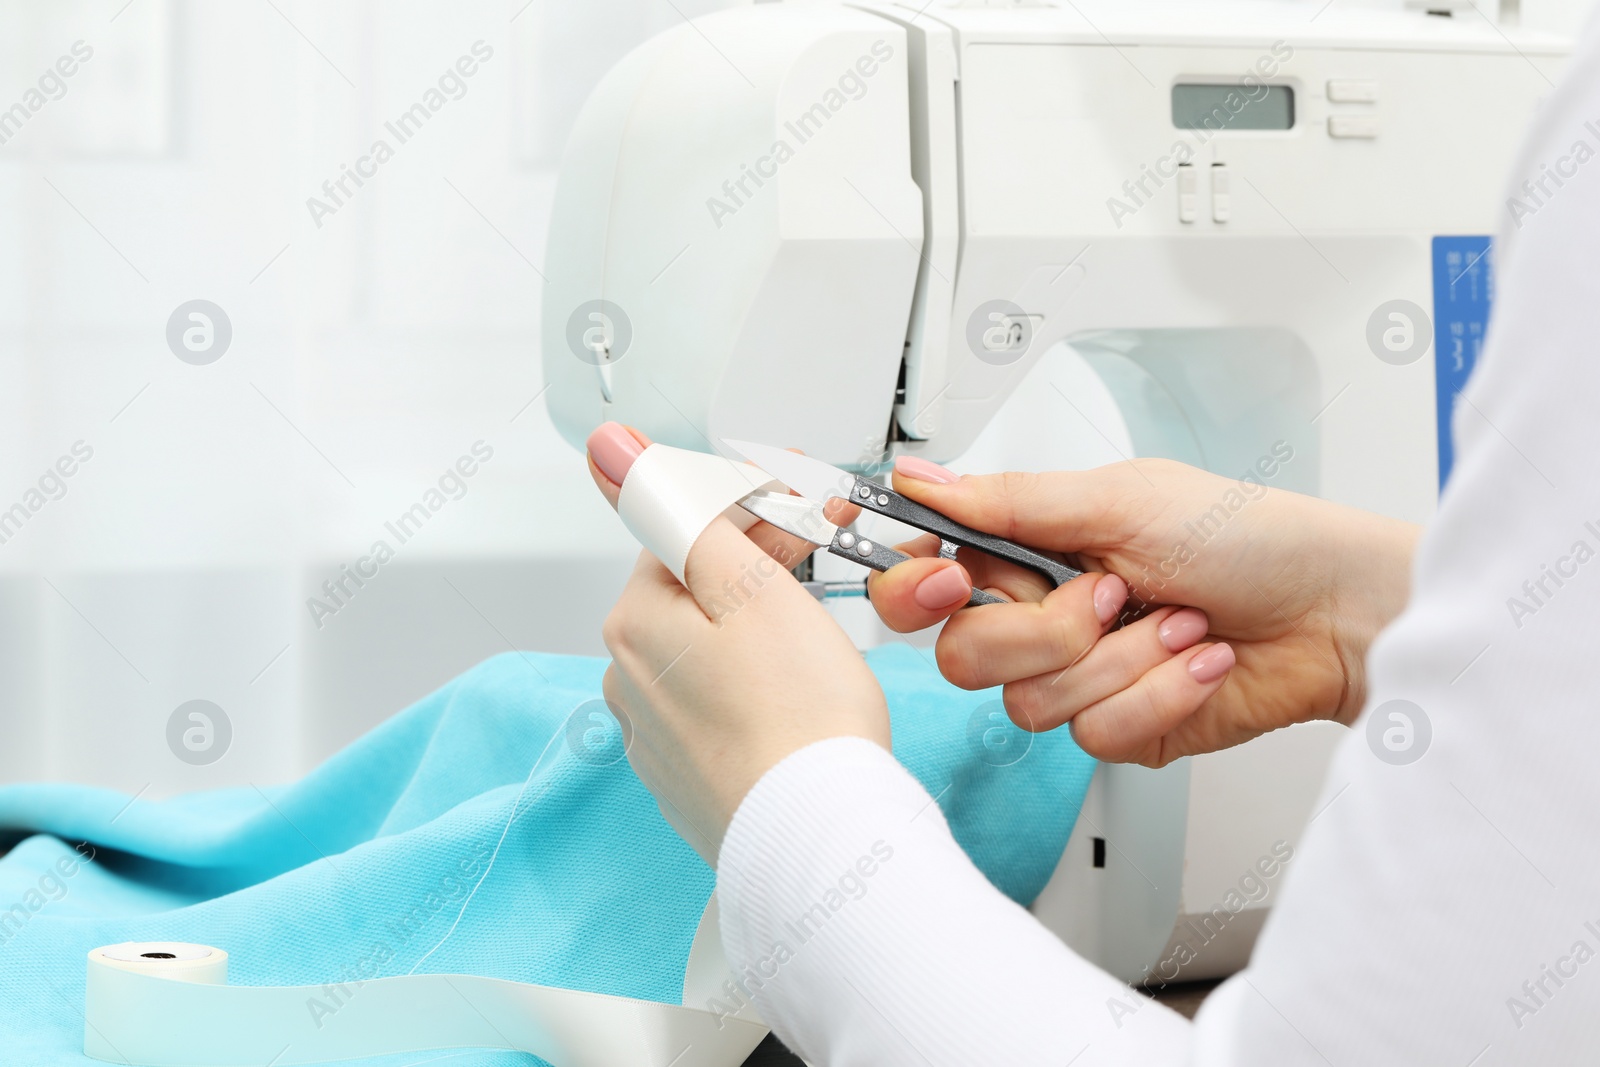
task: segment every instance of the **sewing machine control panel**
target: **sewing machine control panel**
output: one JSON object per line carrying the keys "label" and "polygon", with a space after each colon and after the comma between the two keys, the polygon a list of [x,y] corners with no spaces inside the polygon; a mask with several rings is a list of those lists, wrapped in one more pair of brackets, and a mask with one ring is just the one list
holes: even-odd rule
{"label": "sewing machine control panel", "polygon": [[[979,39],[961,47],[961,150],[969,235],[1062,233],[1123,237],[1189,233],[1218,227],[1249,234],[1282,234],[1287,218],[1297,229],[1364,233],[1449,232],[1475,211],[1465,185],[1437,181],[1438,176],[1475,166],[1484,129],[1513,129],[1526,103],[1503,92],[1520,61],[1516,55],[1468,55],[1439,50],[1350,49],[1275,41],[1256,48],[1118,47],[1102,44],[1023,45]],[[1025,146],[1027,166],[1019,163],[1017,145]]]}

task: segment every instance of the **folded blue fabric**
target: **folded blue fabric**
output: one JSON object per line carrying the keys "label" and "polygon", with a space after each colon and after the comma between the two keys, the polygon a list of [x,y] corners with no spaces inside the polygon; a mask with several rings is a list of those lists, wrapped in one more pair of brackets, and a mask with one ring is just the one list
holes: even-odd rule
{"label": "folded blue fabric", "polygon": [[[15,845],[0,864],[0,1061],[21,1066],[96,1063],[82,1055],[85,955],[96,946],[131,940],[172,940],[215,944],[230,953],[230,985],[319,985],[411,973],[466,973],[677,1003],[692,935],[715,882],[713,872],[672,831],[624,758],[620,731],[598,697],[604,660],[510,653],[488,661],[391,719],[292,786],[214,791],[155,802],[73,784],[0,787],[0,834]],[[941,680],[925,653],[895,646],[867,655],[890,700],[896,755],[936,797],[962,845],[999,889],[1028,904],[1048,880],[1073,825],[1094,765],[1063,731],[1032,737],[1008,725],[995,692],[966,693]],[[446,1059],[455,1067],[538,1064],[527,1054],[482,1051],[362,1060],[387,1067]],[[337,1012],[336,996],[306,1009]]]}

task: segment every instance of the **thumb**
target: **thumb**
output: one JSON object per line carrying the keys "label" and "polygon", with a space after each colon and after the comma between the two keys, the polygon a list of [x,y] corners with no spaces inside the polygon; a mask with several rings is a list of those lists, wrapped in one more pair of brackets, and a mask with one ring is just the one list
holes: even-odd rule
{"label": "thumb", "polygon": [[814,599],[789,572],[785,566],[723,516],[718,516],[692,545],[685,566],[685,585],[708,618],[715,622],[754,601],[771,599],[774,604],[815,604]]}
{"label": "thumb", "polygon": [[1155,491],[1142,474],[1128,464],[1117,464],[1088,471],[1024,472],[959,476],[921,458],[901,456],[895,463],[894,489],[964,525],[1034,548],[1070,553],[1113,547],[1125,543],[1148,519],[1148,509],[1140,506]]}

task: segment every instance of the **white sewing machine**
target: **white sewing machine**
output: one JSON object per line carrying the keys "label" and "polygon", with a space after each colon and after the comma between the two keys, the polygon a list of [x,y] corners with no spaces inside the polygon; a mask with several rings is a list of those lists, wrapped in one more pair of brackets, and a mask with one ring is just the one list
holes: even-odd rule
{"label": "white sewing machine", "polygon": [[[549,247],[543,346],[552,417],[575,445],[602,419],[619,419],[675,445],[709,450],[723,436],[794,445],[835,464],[864,468],[902,451],[947,461],[965,452],[1046,350],[1064,340],[1086,359],[1116,398],[1137,456],[1164,456],[1415,521],[1430,516],[1450,454],[1441,423],[1477,349],[1490,293],[1486,242],[1516,143],[1566,50],[1563,42],[1499,29],[1470,8],[1450,15],[1256,4],[1232,9],[1083,4],[765,4],[715,14],[656,37],[611,72],[584,109],[562,169]],[[1230,752],[1181,761],[1163,770],[1102,766],[1075,834],[1035,912],[1077,950],[1129,980],[1214,977],[1241,966],[1277,889],[1271,877],[1259,899],[1246,880],[1279,841],[1292,845],[1311,816],[1330,747],[1343,728],[1321,725],[1277,733]],[[1225,904],[1243,880],[1244,911]]]}

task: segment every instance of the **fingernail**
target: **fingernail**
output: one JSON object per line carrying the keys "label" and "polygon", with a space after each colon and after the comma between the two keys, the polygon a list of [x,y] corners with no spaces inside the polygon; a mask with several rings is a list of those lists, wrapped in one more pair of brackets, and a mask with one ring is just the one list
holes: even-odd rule
{"label": "fingernail", "polygon": [[941,484],[955,484],[959,479],[958,475],[939,465],[919,457],[903,455],[896,458],[894,466],[895,473],[916,480]]}
{"label": "fingernail", "polygon": [[1217,644],[1198,653],[1189,660],[1188,669],[1194,680],[1200,685],[1209,685],[1222,677],[1235,665],[1236,659],[1233,649],[1228,644]]}
{"label": "fingernail", "polygon": [[621,485],[633,463],[644,450],[638,440],[621,424],[614,422],[607,422],[600,425],[587,439],[587,448],[597,467],[614,483]]}
{"label": "fingernail", "polygon": [[1096,584],[1093,594],[1093,600],[1095,611],[1102,625],[1110,625],[1126,602],[1128,595],[1128,587],[1122,579],[1115,575],[1105,575]]}
{"label": "fingernail", "polygon": [[1191,647],[1207,634],[1209,624],[1206,615],[1198,609],[1186,608],[1175,613],[1162,622],[1158,629],[1160,639],[1165,648],[1172,653],[1178,653]]}
{"label": "fingernail", "polygon": [[942,610],[970,598],[972,588],[963,569],[958,566],[950,566],[941,569],[923,579],[916,587],[913,594],[915,602],[925,610]]}

